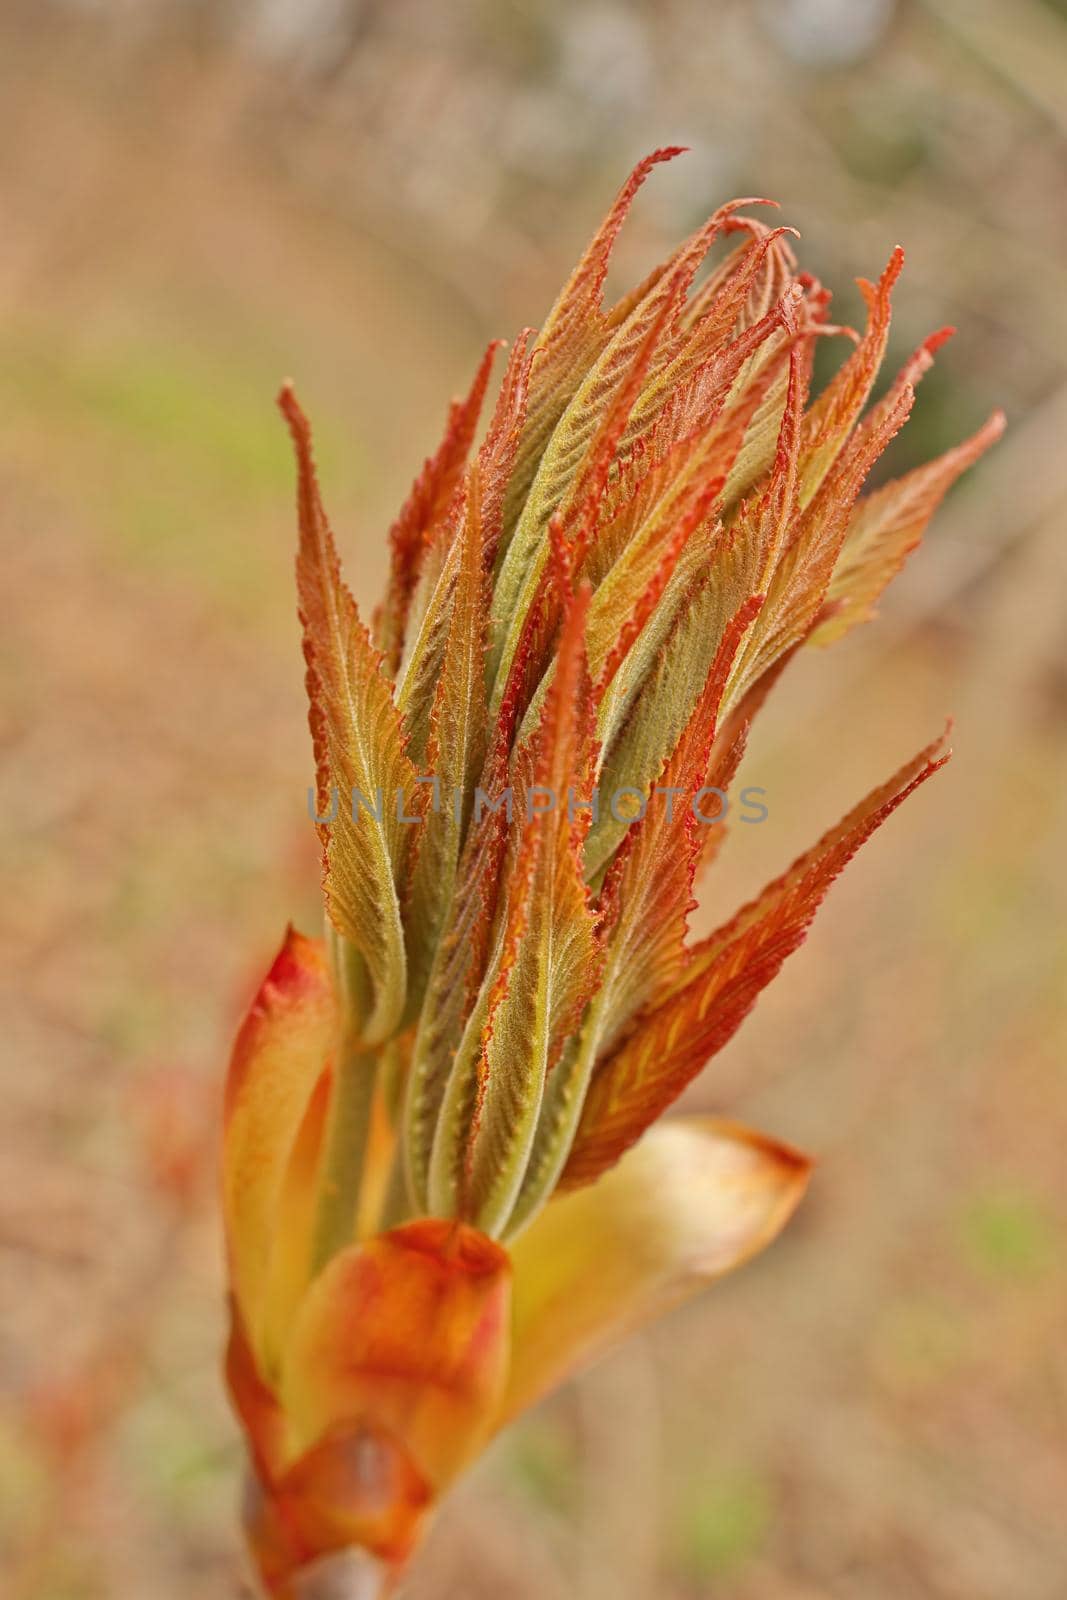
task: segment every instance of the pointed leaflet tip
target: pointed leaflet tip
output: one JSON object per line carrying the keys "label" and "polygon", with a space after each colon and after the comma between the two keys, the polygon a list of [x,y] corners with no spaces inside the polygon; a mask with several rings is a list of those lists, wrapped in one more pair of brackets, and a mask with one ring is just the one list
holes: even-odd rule
{"label": "pointed leaflet tip", "polygon": [[[826,612],[810,637],[819,648],[835,642],[857,625],[874,617],[882,593],[923,538],[926,529],[952,484],[1001,437],[1006,423],[1003,412],[996,410],[976,433],[953,449],[871,492],[855,505],[826,595]],[[914,367],[922,348],[904,370]],[[910,392],[906,384],[901,392]]]}
{"label": "pointed leaflet tip", "polygon": [[754,205],[767,206],[773,209],[781,209],[781,203],[773,198],[762,196],[748,196],[735,199],[730,202],[720,210],[726,211],[737,211],[741,206]]}
{"label": "pointed leaflet tip", "polygon": [[682,154],[690,153],[690,147],[679,145],[673,146],[659,147],[639,162],[636,170],[643,168],[650,168],[655,164],[666,162]]}
{"label": "pointed leaflet tip", "polygon": [[604,222],[594,237],[571,279],[571,289],[585,280],[587,293],[591,303],[599,307],[599,298],[615,241],[632,205],[634,198],[655,166],[669,161],[686,152],[686,146],[667,146],[653,151],[637,163],[620,189]]}
{"label": "pointed leaflet tip", "polygon": [[302,423],[306,428],[307,420],[296,398],[293,380],[287,377],[282,382],[276,396],[276,403],[285,418],[291,429],[298,426]]}
{"label": "pointed leaflet tip", "polygon": [[925,346],[929,353],[933,354],[954,336],[958,331],[955,325],[946,325],[927,336]]}
{"label": "pointed leaflet tip", "polygon": [[873,283],[861,275],[855,280],[866,298],[876,294],[883,296],[894,287],[899,278],[904,265],[905,253],[902,246],[896,244],[891,253],[889,259],[877,283]]}
{"label": "pointed leaflet tip", "polygon": [[375,631],[391,675],[395,677],[401,659],[412,600],[428,546],[455,518],[462,477],[471,449],[496,353],[505,341],[490,341],[467,394],[450,402],[443,439],[435,454],[426,459],[390,532],[390,572],[386,597],[376,619]]}
{"label": "pointed leaflet tip", "polygon": [[927,336],[910,355],[894,381],[887,399],[899,391],[906,384],[914,387],[931,368],[936,354],[954,335],[957,330],[952,326],[944,326]]}

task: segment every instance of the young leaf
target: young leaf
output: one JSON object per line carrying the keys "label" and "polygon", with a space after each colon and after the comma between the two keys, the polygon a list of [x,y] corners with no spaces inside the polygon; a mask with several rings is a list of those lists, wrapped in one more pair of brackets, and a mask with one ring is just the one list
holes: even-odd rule
{"label": "young leaf", "polygon": [[492,568],[502,529],[503,503],[526,410],[531,358],[526,349],[529,329],[514,344],[486,436],[447,521],[438,524],[425,554],[408,616],[406,645],[397,675],[397,698],[410,742],[409,749],[414,761],[424,761],[430,736],[431,712],[443,670],[460,561],[462,529],[469,514],[468,502],[476,473],[482,561],[488,574]]}
{"label": "young leaf", "polygon": [[338,931],[361,956],[371,977],[372,997],[361,1027],[367,1043],[381,1042],[395,1029],[403,1013],[406,990],[406,958],[398,888],[405,875],[411,830],[400,823],[398,801],[413,796],[415,772],[405,752],[401,723],[389,686],[351,594],[342,581],[336,548],[321,500],[312,455],[310,427],[290,387],[284,387],[278,401],[290,428],[297,457],[300,530],[297,577],[317,782],[317,816],[334,817],[318,824],[324,859],[323,884],[328,915]]}
{"label": "young leaf", "polygon": [[898,245],[876,286],[861,278],[857,282],[867,306],[869,325],[852,354],[811,407],[804,420],[799,496],[802,508],[811,501],[866,403],[885,353],[890,324],[892,291],[903,267],[904,253]]}
{"label": "young leaf", "polygon": [[[735,698],[754,683],[783,655],[809,635],[826,600],[833,571],[847,533],[849,517],[871,466],[906,420],[914,399],[914,389],[905,384],[890,404],[883,408],[873,426],[856,430],[833,459],[814,497],[804,505],[796,498],[797,509],[784,520],[784,539],[778,539],[769,551],[765,568],[766,604],[748,640],[731,689]],[[803,452],[798,470],[803,477]]]}
{"label": "young leaf", "polygon": [[618,193],[613,204],[558,297],[535,343],[529,407],[504,508],[505,551],[547,443],[581,380],[604,346],[613,317],[605,317],[602,306],[603,288],[614,244],[640,187],[656,165],[683,153],[681,146],[656,150],[637,164]]}
{"label": "young leaf", "polygon": [[569,1153],[595,1059],[612,1043],[634,1012],[670,989],[686,965],[685,939],[695,872],[702,844],[692,801],[700,797],[715,739],[716,722],[729,671],[741,637],[759,608],[761,597],[752,597],[730,622],[687,725],[662,770],[642,818],[631,825],[607,873],[598,904],[598,936],[604,952],[598,985],[574,1044],[549,1078],[523,1186],[509,1223],[509,1231],[518,1230],[552,1192]]}
{"label": "young leaf", "polygon": [[640,298],[626,307],[626,314],[578,386],[549,439],[496,576],[492,612],[490,675],[494,685],[492,705],[498,704],[521,635],[524,618],[535,597],[548,556],[548,526],[558,513],[566,530],[594,516],[613,457],[645,382],[671,361],[685,332],[679,329],[682,309],[695,272],[731,213],[745,201],[735,201],[717,211],[648,281]]}
{"label": "young leaf", "polygon": [[584,801],[593,766],[592,720],[583,639],[589,592],[581,588],[567,603],[554,676],[548,690],[533,749],[519,759],[526,810],[518,819],[507,911],[493,965],[485,985],[487,995],[472,1114],[460,1124],[448,1102],[467,1104],[470,1091],[462,1049],[442,1115],[430,1192],[437,1208],[457,1203],[464,1218],[493,1236],[504,1227],[521,1182],[534,1137],[545,1082],[596,983],[599,963],[595,926],[582,871],[582,846],[589,814],[572,807],[571,800]]}
{"label": "young leaf", "polygon": [[594,1180],[611,1165],[677,1097],[708,1059],[729,1040],[784,960],[801,942],[831,883],[863,843],[909,794],[948,760],[943,738],[928,746],[867,798],[728,924],[696,947],[676,992],[638,1019],[632,1031],[596,1069],[563,1180],[564,1187],[576,1187]]}
{"label": "young leaf", "polygon": [[459,563],[439,681],[433,703],[426,757],[429,803],[424,795],[417,838],[411,893],[406,910],[409,958],[409,1018],[417,1018],[434,954],[451,903],[462,842],[473,799],[474,787],[484,762],[487,715],[485,677],[487,573],[485,569],[482,477],[476,464],[466,487],[459,535]]}

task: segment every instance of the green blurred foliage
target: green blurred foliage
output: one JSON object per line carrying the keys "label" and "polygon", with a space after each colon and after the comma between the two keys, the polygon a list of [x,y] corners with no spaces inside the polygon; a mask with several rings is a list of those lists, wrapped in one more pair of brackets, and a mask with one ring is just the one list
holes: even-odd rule
{"label": "green blurred foliage", "polygon": [[763,1549],[774,1521],[774,1497],[771,1485],[760,1475],[750,1470],[737,1469],[684,1486],[685,1502],[678,1515],[676,1533],[676,1558],[680,1572],[689,1581],[704,1584],[736,1577]]}
{"label": "green blurred foliage", "polygon": [[967,1261],[976,1271],[994,1281],[1014,1282],[1039,1279],[1050,1271],[1061,1255],[1062,1232],[1042,1198],[1011,1187],[996,1187],[974,1194],[963,1210],[959,1224],[960,1245]]}

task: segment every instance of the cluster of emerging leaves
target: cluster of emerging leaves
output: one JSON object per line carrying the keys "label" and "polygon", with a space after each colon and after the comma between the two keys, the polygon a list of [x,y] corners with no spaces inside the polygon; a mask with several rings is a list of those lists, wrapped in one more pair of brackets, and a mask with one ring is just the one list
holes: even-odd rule
{"label": "cluster of emerging leaves", "polygon": [[[299,585],[319,790],[325,893],[365,1046],[390,1046],[391,1097],[402,1133],[404,1179],[395,1213],[456,1216],[504,1239],[526,1224],[557,1187],[591,1182],[630,1146],[729,1037],[806,928],[831,879],[884,817],[944,760],[938,743],[921,752],[730,923],[693,947],[685,943],[695,875],[721,842],[722,827],[699,827],[688,799],[704,786],[730,786],[754,715],[797,647],[837,639],[868,616],[953,480],[1001,431],[999,415],[962,446],[863,499],[859,492],[872,465],[908,415],[916,384],[948,330],[925,341],[877,404],[865,409],[886,345],[899,249],[876,284],[862,283],[869,325],[826,390],[807,405],[815,339],[829,332],[827,291],[796,269],[787,234],[725,206],[610,310],[601,304],[610,251],[636,190],[665,149],[637,166],[538,333],[517,339],[481,447],[471,453],[496,346],[491,348],[391,532],[391,575],[371,638],[343,581],[313,472],[308,427],[289,389],[281,396],[300,458]],[[737,243],[697,289],[693,280],[713,241],[727,234]],[[510,787],[515,805],[489,808]]]}
{"label": "cluster of emerging leaves", "polygon": [[[815,341],[829,333],[827,292],[796,268],[787,235],[727,205],[610,310],[602,302],[610,252],[629,205],[662,150],[636,168],[536,337],[528,330],[514,344],[480,445],[475,442],[496,349],[491,347],[392,529],[389,588],[369,632],[344,584],[313,468],[309,426],[290,389],[281,394],[299,463],[299,583],[328,917],[326,945],[290,933],[238,1035],[227,1086],[223,1189],[232,1293],[228,1383],[251,1446],[249,1529],[260,1572],[272,1594],[293,1596],[320,1555],[360,1548],[392,1574],[406,1561],[437,1498],[496,1429],[604,1344],[767,1243],[797,1204],[808,1171],[804,1157],[754,1133],[707,1117],[650,1125],[731,1035],[805,931],[831,880],[882,820],[946,759],[940,740],[923,750],[722,928],[696,944],[686,940],[695,881],[725,834],[694,801],[733,784],[752,721],[787,661],[804,643],[829,643],[869,616],[953,480],[1001,431],[1000,416],[939,460],[862,497],[868,471],[902,422],[943,333],[926,340],[878,402],[867,404],[886,344],[899,250],[876,285],[864,283],[868,326],[828,387],[808,405]],[[718,239],[722,258],[698,285],[696,273]]]}

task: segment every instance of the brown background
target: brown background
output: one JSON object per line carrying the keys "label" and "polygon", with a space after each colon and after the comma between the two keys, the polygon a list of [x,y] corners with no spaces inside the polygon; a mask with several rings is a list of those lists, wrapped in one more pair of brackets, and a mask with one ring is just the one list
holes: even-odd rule
{"label": "brown background", "polygon": [[[776,194],[846,319],[860,315],[852,277],[876,274],[898,239],[909,252],[890,357],[945,320],[960,325],[893,454],[898,469],[954,441],[1003,403],[1010,435],[952,499],[876,627],[800,664],[760,731],[747,770],[769,792],[769,824],[733,841],[703,914],[721,916],[956,713],[957,758],[875,841],[833,895],[812,938],[691,1096],[795,1141],[820,1157],[810,1201],[774,1252],[565,1390],[503,1438],[451,1502],[411,1583],[412,1600],[475,1596],[561,1600],[1059,1600],[1067,1590],[1065,1049],[1067,762],[1063,517],[1067,483],[1067,215],[1063,202],[1067,17],[1052,0],[822,0],[470,3],[7,3],[0,9],[0,535],[4,551],[0,1156],[0,1536],[9,1592],[28,1600],[222,1600],[246,1591],[233,1514],[240,1453],[217,1379],[222,1322],[211,1132],[230,1030],[287,918],[317,926],[314,850],[303,808],[309,765],[293,604],[291,463],[271,397],[290,373],[316,419],[326,488],[358,598],[369,606],[381,577],[384,529],[485,338],[537,320],[629,164],[657,143],[694,147],[645,191],[618,253],[621,282],[729,194]],[[189,1202],[176,1208],[150,1179],[153,1159],[178,1164]]]}

